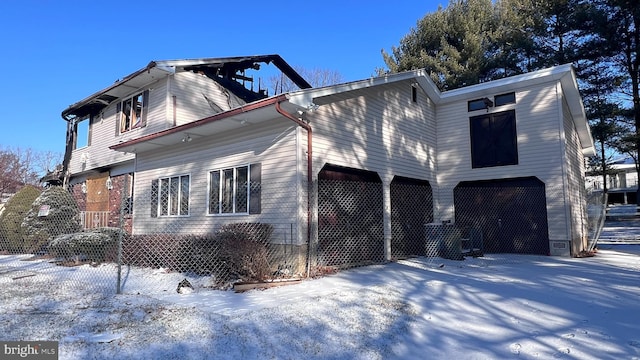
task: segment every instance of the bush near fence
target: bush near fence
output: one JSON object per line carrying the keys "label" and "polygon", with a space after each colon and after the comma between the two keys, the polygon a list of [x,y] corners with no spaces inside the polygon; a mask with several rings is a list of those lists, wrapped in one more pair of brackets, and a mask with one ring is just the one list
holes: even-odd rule
{"label": "bush near fence", "polygon": [[216,284],[222,286],[226,286],[231,282],[239,281],[246,282],[267,280],[277,270],[272,267],[270,245],[269,240],[274,229],[270,224],[252,223],[236,223],[223,225],[216,233],[204,235],[151,234],[127,236],[123,241],[122,254],[122,264],[143,267],[160,268],[180,272],[189,272],[203,276],[213,276]]}

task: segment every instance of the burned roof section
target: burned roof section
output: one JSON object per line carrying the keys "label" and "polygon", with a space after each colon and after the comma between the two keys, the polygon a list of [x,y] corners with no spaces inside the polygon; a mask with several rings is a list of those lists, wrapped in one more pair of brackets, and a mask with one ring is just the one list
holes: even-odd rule
{"label": "burned roof section", "polygon": [[97,114],[114,101],[161,78],[179,71],[190,71],[203,74],[216,82],[248,103],[259,100],[268,96],[265,90],[261,90],[261,84],[257,85],[258,89],[254,90],[254,79],[246,74],[246,70],[259,70],[262,64],[273,64],[286,76],[290,79],[301,89],[311,88],[311,85],[277,54],[237,57],[192,59],[180,60],[152,61],[146,67],[127,76],[104,89],[70,106],[62,112],[62,116],[66,121],[79,120],[86,118],[92,115]]}

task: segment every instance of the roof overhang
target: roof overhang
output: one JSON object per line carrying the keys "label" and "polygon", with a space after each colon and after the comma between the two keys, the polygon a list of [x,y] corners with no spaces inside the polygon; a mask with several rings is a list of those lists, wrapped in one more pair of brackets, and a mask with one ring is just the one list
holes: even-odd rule
{"label": "roof overhang", "polygon": [[155,62],[151,62],[146,67],[135,72],[127,76],[108,87],[70,106],[62,112],[63,119],[70,121],[76,119],[82,119],[92,114],[97,113],[106,107],[115,100],[128,95],[137,90],[161,78],[173,73],[172,69],[157,67]]}
{"label": "roof overhang", "polygon": [[334,101],[334,96],[341,94],[342,99],[344,98],[343,94],[351,92],[355,95],[360,90],[382,85],[411,80],[426,93],[429,98],[436,102],[440,97],[440,93],[435,85],[423,69],[391,74],[342,84],[324,87],[300,90],[289,94],[290,102],[304,108],[309,108],[318,105],[323,105]]}
{"label": "roof overhang", "polygon": [[257,124],[280,116],[275,109],[275,104],[286,100],[286,95],[279,95],[248,104],[199,120],[178,126],[145,136],[125,141],[110,147],[110,149],[127,153],[139,153],[157,150],[177,145],[182,143],[194,141],[209,136],[243,128]]}
{"label": "roof overhang", "polygon": [[311,88],[311,85],[277,54],[218,58],[210,58],[175,60],[153,61],[143,68],[127,76],[108,87],[70,106],[62,112],[62,117],[67,121],[82,119],[99,112],[117,99],[130,95],[134,92],[154,82],[163,77],[173,74],[177,71],[215,72],[221,69],[228,71],[235,71],[239,69],[259,68],[256,64],[260,63],[273,64],[286,76],[294,82],[301,89]]}

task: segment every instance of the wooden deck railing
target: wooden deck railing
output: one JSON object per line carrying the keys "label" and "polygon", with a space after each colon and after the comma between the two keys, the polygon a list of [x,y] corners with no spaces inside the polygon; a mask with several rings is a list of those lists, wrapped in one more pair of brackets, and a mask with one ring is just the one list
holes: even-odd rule
{"label": "wooden deck railing", "polygon": [[80,213],[81,219],[81,224],[84,229],[90,229],[102,227],[107,227],[109,223],[109,219],[110,211],[85,211]]}

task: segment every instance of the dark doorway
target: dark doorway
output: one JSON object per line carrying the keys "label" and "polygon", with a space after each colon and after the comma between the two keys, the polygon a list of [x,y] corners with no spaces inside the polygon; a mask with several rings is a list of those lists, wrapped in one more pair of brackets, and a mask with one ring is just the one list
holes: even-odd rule
{"label": "dark doorway", "polygon": [[466,182],[461,182],[454,190],[455,221],[458,226],[480,229],[484,239],[484,253],[495,253],[549,254],[549,245],[545,187],[543,182],[534,177]]}
{"label": "dark doorway", "polygon": [[380,262],[384,261],[383,214],[383,205],[382,182],[376,173],[361,170],[330,165],[325,165],[319,174],[318,187],[318,256],[320,265],[346,267]]}

